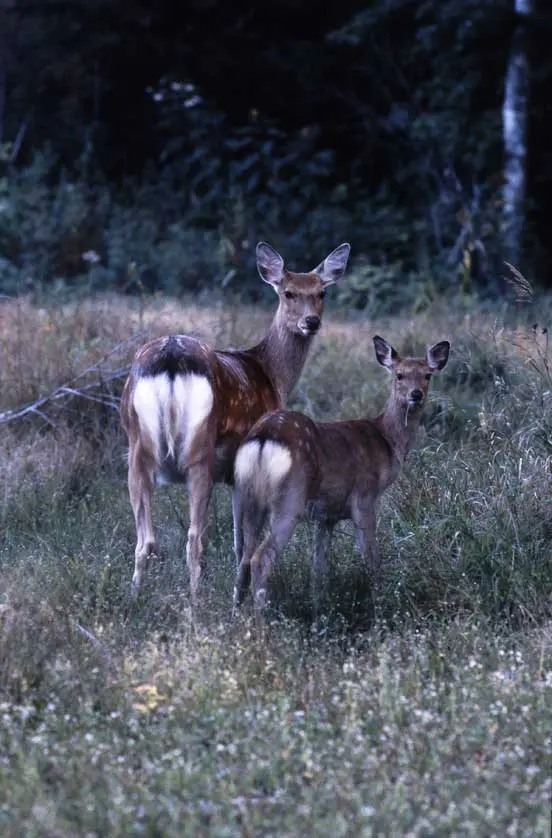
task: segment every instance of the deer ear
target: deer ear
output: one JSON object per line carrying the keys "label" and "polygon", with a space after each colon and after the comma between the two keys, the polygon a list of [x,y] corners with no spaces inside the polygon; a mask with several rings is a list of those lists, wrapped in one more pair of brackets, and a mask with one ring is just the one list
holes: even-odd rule
{"label": "deer ear", "polygon": [[345,242],[330,253],[312,272],[317,274],[322,280],[325,287],[338,281],[345,272],[350,252],[350,244]]}
{"label": "deer ear", "polygon": [[259,242],[256,248],[257,268],[262,279],[277,289],[282,281],[284,273],[284,261],[278,252],[265,242]]}
{"label": "deer ear", "polygon": [[430,368],[430,369],[439,371],[443,369],[447,362],[449,356],[450,344],[448,341],[442,341],[427,349],[427,362]]}
{"label": "deer ear", "polygon": [[380,364],[390,369],[394,368],[395,365],[399,358],[398,354],[394,348],[382,338],[376,335],[373,339],[374,346],[377,359]]}

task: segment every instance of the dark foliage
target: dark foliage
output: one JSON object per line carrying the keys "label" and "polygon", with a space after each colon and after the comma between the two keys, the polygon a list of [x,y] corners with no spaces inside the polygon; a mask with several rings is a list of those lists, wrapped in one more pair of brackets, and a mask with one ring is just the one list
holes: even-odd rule
{"label": "dark foliage", "polygon": [[[9,213],[0,210],[3,285],[8,271],[30,265],[35,282],[82,273],[80,254],[92,249],[101,255],[102,278],[124,288],[130,266],[138,261],[131,247],[118,262],[109,256],[114,210],[138,207],[134,235],[154,247],[179,246],[198,232],[215,238],[220,251],[216,271],[207,256],[195,259],[168,285],[193,287],[204,284],[203,273],[225,284],[251,264],[251,239],[270,237],[293,255],[314,254],[344,235],[374,265],[412,275],[501,293],[500,194],[502,175],[502,105],[505,71],[517,23],[513,1],[396,0],[332,4],[268,0],[260,6],[250,0],[190,0],[186,4],[79,0],[4,0],[0,5],[0,161],[0,195],[10,194],[13,181],[36,160],[36,151],[52,150],[53,156],[37,187],[54,187],[62,176],[85,190],[86,221],[74,222],[71,248],[62,236],[38,259],[9,227]],[[526,271],[549,285],[550,250],[547,223],[552,172],[549,164],[552,14],[545,0],[536,0],[532,17],[524,30],[531,66]],[[140,282],[149,289],[163,286],[163,273],[151,255],[139,259]],[[371,290],[362,283],[354,304],[365,305]],[[203,243],[194,242],[191,251],[204,252]],[[73,246],[77,257],[65,257]],[[27,198],[36,209],[35,194]]]}

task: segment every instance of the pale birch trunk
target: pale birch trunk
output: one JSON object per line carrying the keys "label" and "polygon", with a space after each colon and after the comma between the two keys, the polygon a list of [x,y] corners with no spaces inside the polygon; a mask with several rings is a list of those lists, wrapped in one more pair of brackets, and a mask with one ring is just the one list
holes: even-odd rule
{"label": "pale birch trunk", "polygon": [[526,50],[526,25],[533,10],[533,0],[514,0],[518,23],[514,33],[513,42],[506,74],[503,108],[503,129],[505,161],[504,166],[503,209],[503,250],[506,259],[514,265],[520,265],[522,250],[522,242],[525,213],[528,100],[528,80],[529,68]]}

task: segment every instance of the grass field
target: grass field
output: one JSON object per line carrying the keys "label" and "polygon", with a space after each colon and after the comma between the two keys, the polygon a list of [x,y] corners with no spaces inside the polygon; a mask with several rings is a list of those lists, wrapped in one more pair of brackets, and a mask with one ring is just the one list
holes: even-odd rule
{"label": "grass field", "polygon": [[[300,527],[271,581],[272,611],[263,637],[256,631],[249,604],[235,624],[229,619],[235,571],[228,490],[220,486],[214,497],[199,612],[191,619],[184,554],[187,514],[186,496],[178,486],[158,489],[153,513],[164,558],[152,569],[137,602],[130,597],[135,532],[125,484],[125,442],[114,407],[129,357],[146,335],[182,331],[200,334],[221,347],[247,344],[260,338],[271,313],[227,302],[208,306],[162,299],[141,302],[114,296],[58,303],[25,299],[0,302],[0,832],[7,837],[146,836],[410,836],[550,836],[552,691],[552,361],[544,328],[551,320],[552,302],[539,300],[536,329],[529,314],[474,308],[473,301],[438,302],[422,314],[388,319],[339,318],[329,298],[325,324],[290,405],[319,418],[375,414],[385,402],[388,379],[374,358],[371,337],[378,332],[403,353],[420,354],[428,344],[448,338],[453,346],[449,365],[434,382],[424,428],[399,480],[382,500],[378,522],[384,575],[374,601],[362,580],[350,527],[342,523],[332,548],[331,597],[316,628],[312,622],[308,526]],[[7,422],[5,411],[34,403],[37,409]]]}

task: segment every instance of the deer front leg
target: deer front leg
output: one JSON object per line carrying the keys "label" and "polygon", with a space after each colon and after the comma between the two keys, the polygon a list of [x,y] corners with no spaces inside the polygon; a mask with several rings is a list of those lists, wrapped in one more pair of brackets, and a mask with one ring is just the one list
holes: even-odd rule
{"label": "deer front leg", "polygon": [[131,447],[129,464],[128,481],[129,495],[135,521],[137,540],[135,551],[135,566],[132,581],[132,593],[136,595],[141,584],[144,573],[146,569],[149,557],[156,553],[156,545],[152,522],[151,505],[153,490],[153,474],[146,457],[137,445]]}
{"label": "deer front leg", "polygon": [[321,598],[327,588],[328,578],[328,557],[334,525],[327,522],[316,521],[314,528],[314,545],[312,565],[312,582],[311,589],[315,612],[317,612]]}
{"label": "deer front leg", "polygon": [[212,470],[208,461],[204,460],[191,466],[188,473],[189,509],[190,522],[188,532],[186,551],[187,564],[189,572],[192,606],[197,606],[197,593],[201,571],[201,560],[207,541],[206,533],[208,518],[208,508],[213,487]]}
{"label": "deer front leg", "polygon": [[244,538],[242,522],[241,499],[241,494],[238,488],[234,487],[232,493],[233,536],[234,550],[237,564],[239,564],[242,556],[244,543]]}
{"label": "deer front leg", "polygon": [[358,544],[359,549],[364,560],[365,567],[374,578],[377,574],[380,567],[380,556],[376,532],[376,511],[375,502],[370,499],[363,499],[363,501],[353,505],[352,514],[352,518],[356,527]]}

